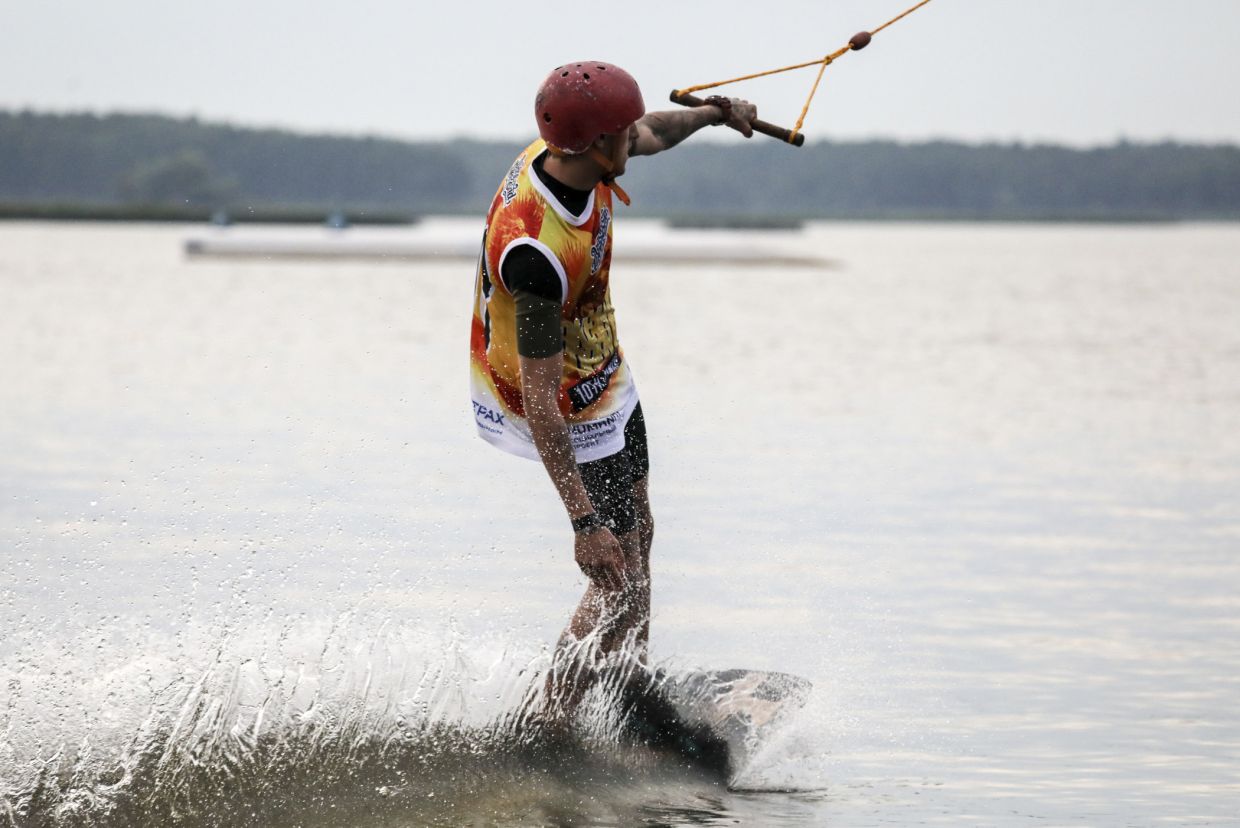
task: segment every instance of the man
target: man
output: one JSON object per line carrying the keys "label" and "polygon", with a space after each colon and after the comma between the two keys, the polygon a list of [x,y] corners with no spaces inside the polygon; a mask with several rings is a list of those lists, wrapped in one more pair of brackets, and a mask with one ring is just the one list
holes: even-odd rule
{"label": "man", "polygon": [[650,585],[649,557],[654,528],[648,497],[648,463],[645,426],[635,386],[619,343],[609,289],[612,236],[612,194],[629,203],[615,179],[624,173],[629,156],[650,155],[671,148],[702,127],[724,123],[749,137],[757,108],[742,100],[713,97],[695,109],[646,113],[640,90],[631,75],[614,65],[593,61],[562,65],[550,73],[537,92],[534,111],[541,136],[514,161],[491,204],[478,267],[471,335],[472,402],[479,435],[503,450],[542,462],[572,522],[575,560],[590,582],[560,642],[560,654],[585,644],[606,656],[624,645],[643,660],[649,635]]}

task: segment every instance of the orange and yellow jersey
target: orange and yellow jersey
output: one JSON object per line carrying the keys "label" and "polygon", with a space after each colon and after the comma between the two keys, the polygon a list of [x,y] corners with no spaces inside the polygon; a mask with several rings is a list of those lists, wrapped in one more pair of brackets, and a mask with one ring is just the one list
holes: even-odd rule
{"label": "orange and yellow jersey", "polygon": [[491,203],[477,269],[471,336],[471,394],[475,422],[481,437],[502,449],[530,459],[539,459],[525,415],[517,347],[515,301],[500,276],[505,257],[519,245],[531,245],[546,256],[560,279],[563,370],[559,393],[559,408],[566,420],[577,462],[587,462],[611,455],[624,447],[624,427],[637,402],[636,388],[618,341],[614,312],[609,293],[609,271],[612,247],[612,192],[603,184],[596,185],[581,216],[573,215],[548,190],[533,169],[533,162],[547,147],[540,139],[525,149],[512,164]]}

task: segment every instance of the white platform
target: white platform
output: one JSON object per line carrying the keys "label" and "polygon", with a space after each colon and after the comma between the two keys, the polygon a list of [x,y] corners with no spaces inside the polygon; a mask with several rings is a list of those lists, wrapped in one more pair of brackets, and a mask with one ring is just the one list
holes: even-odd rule
{"label": "white platform", "polygon": [[[358,227],[340,230],[323,227],[279,226],[206,228],[186,239],[184,249],[189,257],[225,257],[274,259],[319,259],[411,261],[477,259],[483,226],[477,219],[432,218],[409,227]],[[659,222],[635,220],[618,228],[614,257],[617,261],[646,263],[781,264],[816,267],[829,265],[828,260],[811,252],[801,231],[671,230]]]}

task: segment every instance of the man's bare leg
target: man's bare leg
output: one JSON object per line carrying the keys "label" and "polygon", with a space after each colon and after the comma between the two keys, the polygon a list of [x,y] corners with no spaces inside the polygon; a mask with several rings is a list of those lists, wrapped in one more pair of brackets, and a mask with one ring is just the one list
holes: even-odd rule
{"label": "man's bare leg", "polygon": [[651,586],[650,557],[654,531],[654,524],[649,501],[648,475],[632,483],[630,495],[637,520],[635,528],[617,537],[623,556],[623,576],[619,584],[590,578],[585,592],[557,645],[552,667],[545,684],[546,709],[557,718],[574,710],[597,676],[596,667],[603,659],[627,645],[640,664],[647,664],[651,608]]}
{"label": "man's bare leg", "polygon": [[638,658],[645,663],[645,643],[648,638],[649,594],[649,571],[644,552],[640,527],[617,537],[626,556],[623,582],[619,589],[609,589],[591,580],[565,631],[558,642],[552,669],[546,680],[547,704],[557,712],[572,711],[593,682],[596,665],[631,639],[638,645]]}
{"label": "man's bare leg", "polygon": [[625,583],[620,591],[608,591],[591,582],[571,620],[566,632],[579,642],[597,631],[601,655],[607,655],[614,651],[632,634],[638,647],[638,654],[642,662],[646,661],[650,626],[651,594],[650,554],[654,532],[654,524],[648,496],[648,478],[642,478],[633,484],[633,496],[638,518],[637,528],[618,537],[625,554]]}

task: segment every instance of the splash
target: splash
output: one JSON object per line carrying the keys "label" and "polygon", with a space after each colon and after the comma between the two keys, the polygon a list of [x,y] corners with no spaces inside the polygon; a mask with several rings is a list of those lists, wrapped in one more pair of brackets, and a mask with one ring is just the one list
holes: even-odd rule
{"label": "splash", "polygon": [[719,784],[647,750],[622,747],[615,701],[621,682],[601,682],[591,692],[578,726],[569,731],[535,726],[551,656],[546,650],[509,641],[468,638],[453,630],[429,631],[347,612],[327,624],[296,620],[221,633],[205,630],[168,636],[117,626],[42,652],[26,649],[0,675],[0,826],[249,825],[517,824],[568,818],[623,824],[648,803],[652,784],[661,792],[654,800],[696,810]]}

